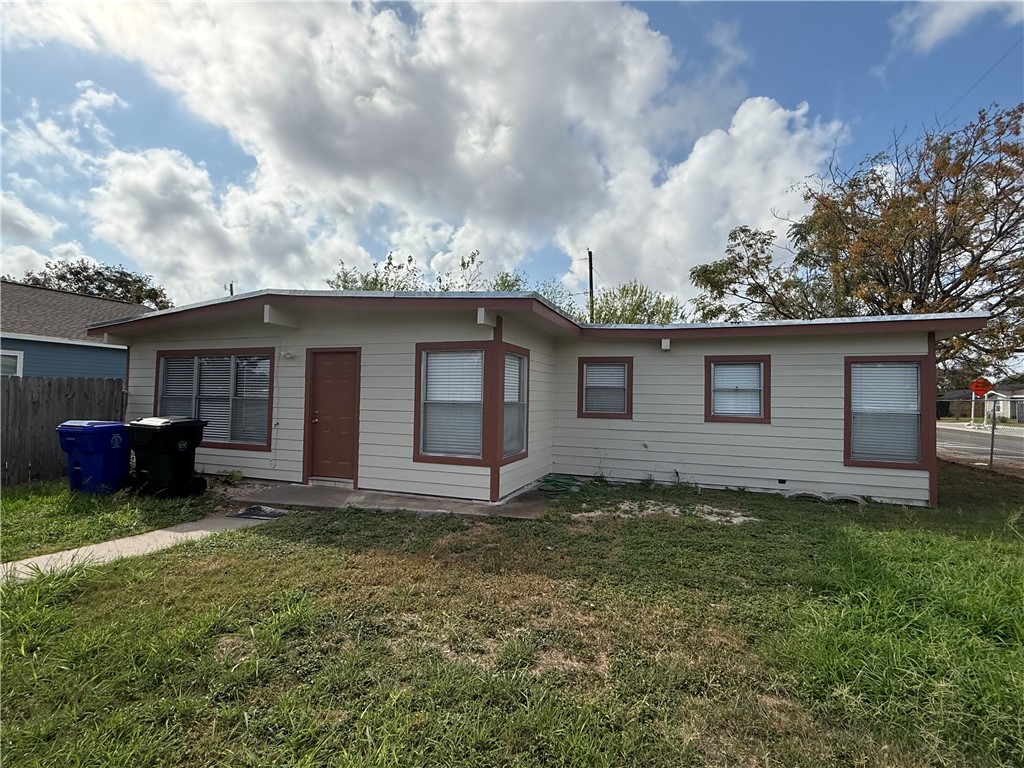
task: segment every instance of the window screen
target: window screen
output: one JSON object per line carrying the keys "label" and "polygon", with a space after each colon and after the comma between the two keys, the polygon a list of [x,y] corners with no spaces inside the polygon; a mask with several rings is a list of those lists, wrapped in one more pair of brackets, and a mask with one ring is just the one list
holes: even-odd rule
{"label": "window screen", "polygon": [[505,354],[504,386],[503,455],[510,456],[526,451],[527,387],[526,381],[527,369],[526,359],[520,355]]}
{"label": "window screen", "polygon": [[421,433],[421,451],[427,454],[478,457],[482,456],[483,366],[483,350],[425,352],[423,363],[423,393]]}
{"label": "window screen", "polygon": [[857,460],[916,463],[920,460],[920,368],[916,362],[851,363],[849,394],[852,419],[851,458]]}
{"label": "window screen", "polygon": [[21,362],[22,358],[20,354],[4,352],[0,357],[0,376],[21,376]]}
{"label": "window screen", "polygon": [[268,438],[268,411],[270,392],[270,359],[268,355],[210,355],[163,358],[158,414],[164,416],[182,416],[199,418],[209,422],[204,430],[204,441],[264,445]]}
{"label": "window screen", "polygon": [[727,416],[757,418],[763,416],[763,365],[759,362],[751,363],[712,363],[713,386],[712,391],[712,414],[716,416]]}
{"label": "window screen", "polygon": [[584,397],[583,412],[588,413],[600,413],[621,414],[627,412],[627,382],[628,372],[626,363],[585,363],[584,368]]}

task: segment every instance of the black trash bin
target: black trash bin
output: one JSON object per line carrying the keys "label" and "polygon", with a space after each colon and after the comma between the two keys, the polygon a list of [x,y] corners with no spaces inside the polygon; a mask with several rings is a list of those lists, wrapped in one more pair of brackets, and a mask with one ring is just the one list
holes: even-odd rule
{"label": "black trash bin", "polygon": [[136,464],[135,483],[141,493],[158,497],[176,497],[202,494],[206,489],[206,480],[195,473],[195,449],[201,442],[206,421],[183,417],[152,417],[129,422],[127,426],[131,447],[135,454]]}

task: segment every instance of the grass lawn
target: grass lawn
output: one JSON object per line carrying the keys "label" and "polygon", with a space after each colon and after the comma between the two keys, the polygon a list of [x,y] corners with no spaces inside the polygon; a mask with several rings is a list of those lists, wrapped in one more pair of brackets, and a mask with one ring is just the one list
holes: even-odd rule
{"label": "grass lawn", "polygon": [[[427,518],[352,510],[302,514],[147,557],[6,586],[3,595],[3,752],[5,765],[100,766],[436,766],[1024,765],[1024,545],[1018,527],[1024,500],[1024,483],[969,468],[942,465],[942,510],[824,504],[762,495],[659,488],[591,486],[540,521]],[[759,521],[727,526],[694,516],[571,517],[622,502],[711,507],[755,516]]]}
{"label": "grass lawn", "polygon": [[200,498],[159,500],[126,492],[109,495],[95,495],[68,491],[66,480],[20,485],[4,488],[0,500],[0,561],[6,562],[131,535],[201,518],[210,513],[221,499],[215,494],[207,494]]}

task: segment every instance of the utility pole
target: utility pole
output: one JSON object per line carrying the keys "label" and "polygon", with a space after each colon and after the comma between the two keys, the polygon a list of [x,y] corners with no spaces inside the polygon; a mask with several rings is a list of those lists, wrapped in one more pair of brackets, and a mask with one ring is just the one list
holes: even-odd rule
{"label": "utility pole", "polygon": [[588,248],[589,276],[589,319],[592,324],[594,321],[594,278],[593,255],[591,249]]}

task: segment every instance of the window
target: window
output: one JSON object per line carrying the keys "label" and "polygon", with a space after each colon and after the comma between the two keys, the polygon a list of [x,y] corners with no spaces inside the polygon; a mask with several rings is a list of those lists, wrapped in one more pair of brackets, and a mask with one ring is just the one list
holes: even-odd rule
{"label": "window", "polygon": [[921,427],[920,364],[915,361],[863,361],[847,360],[848,451],[847,464],[860,462],[906,464],[915,465],[921,463]]}
{"label": "window", "polygon": [[216,351],[206,353],[183,355],[173,353],[160,353],[162,361],[157,415],[195,417],[209,422],[204,431],[204,443],[236,444],[242,446],[269,447],[270,392],[271,388],[271,352],[233,354]]}
{"label": "window", "polygon": [[427,454],[476,458],[482,457],[483,429],[483,372],[484,354],[482,350],[423,351],[422,377],[421,452]]}
{"label": "window", "polygon": [[632,418],[632,358],[580,358],[578,378],[578,418]]}
{"label": "window", "polygon": [[21,376],[23,369],[23,351],[6,351],[0,352],[0,376]]}
{"label": "window", "polygon": [[770,356],[736,356],[732,357],[705,357],[705,421],[770,423]]}
{"label": "window", "polygon": [[505,353],[504,380],[503,454],[506,458],[526,451],[527,415],[527,367],[526,358],[518,354]]}

